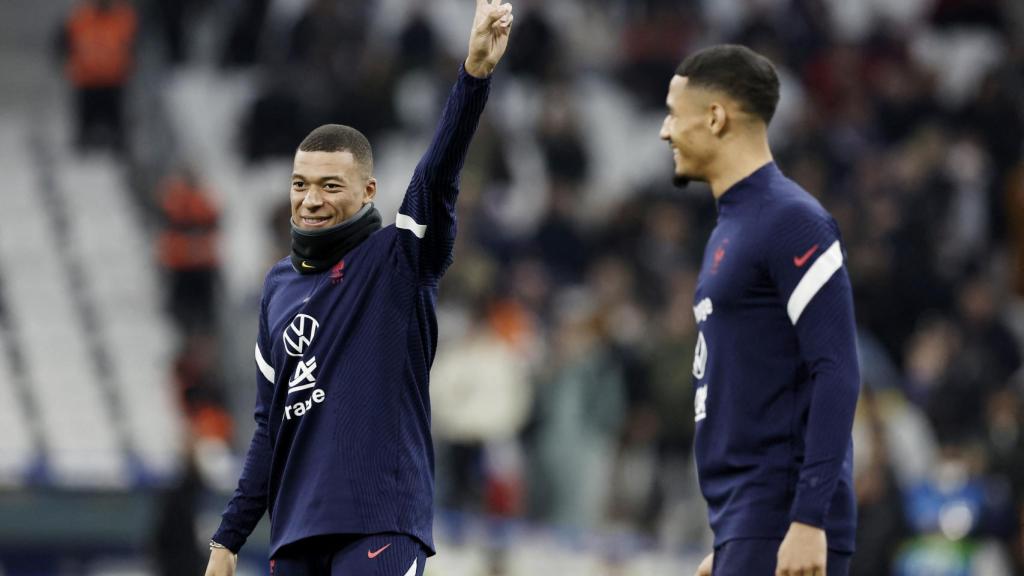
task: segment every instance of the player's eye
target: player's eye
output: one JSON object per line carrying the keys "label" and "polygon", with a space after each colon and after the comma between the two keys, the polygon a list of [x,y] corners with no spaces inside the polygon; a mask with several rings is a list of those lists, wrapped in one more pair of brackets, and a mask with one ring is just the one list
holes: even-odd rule
{"label": "player's eye", "polygon": [[293,188],[301,189],[305,186],[305,182],[296,180],[292,184]]}
{"label": "player's eye", "polygon": [[325,185],[324,184],[324,189],[328,191],[337,191],[341,189],[341,186],[337,184],[333,183],[329,183]]}

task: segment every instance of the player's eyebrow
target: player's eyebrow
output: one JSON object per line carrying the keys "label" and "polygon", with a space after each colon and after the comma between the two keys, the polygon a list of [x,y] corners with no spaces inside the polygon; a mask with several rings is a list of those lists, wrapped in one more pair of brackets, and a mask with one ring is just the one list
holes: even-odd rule
{"label": "player's eyebrow", "polygon": [[293,173],[292,180],[299,179],[306,181],[310,181],[325,182],[331,180],[336,180],[345,183],[346,179],[340,175],[326,175],[319,178],[309,178],[301,174],[297,173]]}

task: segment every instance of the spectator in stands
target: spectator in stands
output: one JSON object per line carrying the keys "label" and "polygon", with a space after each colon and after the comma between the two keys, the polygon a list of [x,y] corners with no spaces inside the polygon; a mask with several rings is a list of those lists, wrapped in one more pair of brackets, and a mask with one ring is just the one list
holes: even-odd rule
{"label": "spectator in stands", "polygon": [[370,11],[370,4],[359,0],[313,0],[302,14],[292,30],[288,50],[289,61],[323,71],[350,71],[354,64],[358,62],[365,48],[368,31],[367,23]]}
{"label": "spectator in stands", "polygon": [[156,0],[156,5],[159,11],[167,60],[172,64],[176,65],[184,63],[188,57],[188,48],[187,44],[190,38],[190,24],[194,20],[193,16],[199,2],[195,0]]}
{"label": "spectator in stands", "polygon": [[66,76],[74,92],[76,119],[76,144],[80,150],[89,150],[106,143],[119,151],[125,146],[124,95],[133,70],[137,22],[136,11],[127,0],[80,0],[65,23],[61,36],[61,51],[65,59]]}
{"label": "spectator in stands", "polygon": [[984,437],[987,449],[989,470],[993,477],[1005,479],[1011,491],[1016,519],[1015,528],[1008,536],[1006,543],[1013,556],[1016,567],[1015,573],[1024,573],[1024,550],[1021,546],[1024,535],[1024,405],[1022,401],[1020,384],[1024,384],[1024,372],[1017,379],[1017,386],[1005,388],[990,395],[987,400]]}
{"label": "spectator in stands", "polygon": [[227,67],[252,65],[258,61],[260,42],[262,38],[267,17],[272,0],[245,0],[241,1],[230,2],[231,7],[229,27],[225,34],[226,40],[220,62]]}
{"label": "spectator in stands", "polygon": [[160,202],[164,223],[157,245],[159,261],[168,277],[168,308],[175,321],[185,330],[208,329],[216,325],[216,298],[220,265],[219,252],[219,210],[192,170],[186,168],[167,177],[161,187]]}
{"label": "spectator in stands", "polygon": [[195,435],[199,438],[216,438],[227,441],[231,438],[233,424],[229,415],[224,412],[224,401],[218,362],[219,358],[217,340],[209,333],[193,332],[184,336],[181,348],[173,364],[172,381],[180,403]]}
{"label": "spectator in stands", "polygon": [[580,128],[569,86],[564,84],[551,84],[545,93],[545,103],[538,129],[540,140],[539,144],[544,155],[548,174],[554,180],[576,187],[585,185],[589,176],[590,160]]}
{"label": "spectator in stands", "polygon": [[557,67],[561,39],[556,28],[549,22],[542,4],[539,0],[525,0],[518,8],[521,17],[517,19],[517,41],[509,51],[508,60],[508,68],[514,75],[535,81],[542,81],[551,76]]}
{"label": "spectator in stands", "polygon": [[428,69],[436,64],[439,54],[438,38],[428,18],[426,7],[427,0],[416,0],[412,5],[409,18],[399,35],[398,42],[398,61],[404,70],[421,69]]}
{"label": "spectator in stands", "polygon": [[696,39],[698,18],[693,17],[691,3],[659,0],[648,0],[641,2],[630,2],[628,9],[629,17],[623,30],[621,45],[625,55],[620,74],[625,87],[633,92],[639,104],[649,109],[661,110],[664,105],[664,83],[662,79],[667,71],[671,71],[689,46]]}
{"label": "spectator in stands", "polygon": [[294,155],[294,142],[300,141],[306,132],[305,127],[307,122],[303,113],[303,103],[299,98],[294,87],[299,74],[294,71],[281,68],[272,68],[264,74],[261,87],[257,89],[258,93],[243,116],[243,120],[240,127],[240,140],[245,159],[251,162],[259,162],[274,158],[286,158]]}
{"label": "spectator in stands", "polygon": [[[517,515],[521,513],[522,487],[521,469],[515,464],[523,459],[517,437],[526,422],[534,398],[525,357],[498,330],[502,318],[501,311],[486,304],[478,304],[470,327],[465,335],[441,349],[432,371],[431,396],[433,430],[439,447],[438,460],[446,465],[448,484],[440,494],[442,505],[457,510],[483,512],[495,515]],[[513,463],[502,466],[502,454],[511,452]]]}
{"label": "spectator in stands", "polygon": [[958,351],[958,364],[973,361],[977,363],[975,380],[979,391],[992,391],[1004,388],[1010,379],[1022,366],[1022,345],[998,312],[1004,296],[998,292],[992,272],[982,271],[965,279],[960,288],[959,301],[959,317],[967,345]]}
{"label": "spectator in stands", "polygon": [[857,541],[858,551],[852,559],[851,576],[876,576],[890,573],[900,543],[908,534],[902,506],[902,498],[895,474],[891,467],[885,419],[879,404],[886,402],[870,385],[862,389],[861,402],[855,424],[855,441],[858,451],[856,459],[854,480],[858,511]]}
{"label": "spectator in stands", "polygon": [[681,416],[692,410],[694,393],[691,383],[692,377],[693,355],[697,339],[696,325],[692,307],[692,296],[696,283],[697,272],[691,269],[679,272],[668,284],[669,301],[649,321],[648,344],[644,353],[645,363],[648,368],[649,401],[657,420],[657,434],[655,442],[657,468],[652,503],[657,526],[664,533],[677,536],[668,541],[681,543],[699,542],[708,524],[701,522],[706,514],[706,505],[698,490],[692,454],[694,423],[693,418]]}
{"label": "spectator in stands", "polygon": [[590,257],[587,241],[579,219],[578,208],[580,191],[566,182],[554,181],[550,190],[547,210],[530,242],[532,247],[547,267],[548,275],[559,284],[575,284],[583,279]]}
{"label": "spectator in stands", "polygon": [[186,444],[183,469],[176,481],[156,492],[153,534],[150,546],[159,576],[196,575],[201,574],[205,561],[197,531],[197,519],[200,513],[203,494],[207,488],[199,471],[194,439],[190,438]]}
{"label": "spectator in stands", "polygon": [[535,511],[541,518],[554,524],[581,529],[594,529],[606,518],[609,502],[609,485],[612,474],[612,459],[619,436],[625,409],[625,387],[621,368],[602,337],[593,299],[584,289],[567,289],[557,299],[556,325],[549,354],[538,378],[537,426],[533,451],[535,462],[530,493]]}

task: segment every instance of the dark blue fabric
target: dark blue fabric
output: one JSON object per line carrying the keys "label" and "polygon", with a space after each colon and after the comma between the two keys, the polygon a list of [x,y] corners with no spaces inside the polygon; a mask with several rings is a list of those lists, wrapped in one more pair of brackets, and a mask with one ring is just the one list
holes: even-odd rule
{"label": "dark blue fabric", "polygon": [[399,534],[380,534],[363,537],[353,537],[342,535],[313,537],[283,547],[271,558],[270,571],[271,576],[423,576],[428,552],[417,539]]}
{"label": "dark blue fabric", "polygon": [[301,276],[287,258],[274,265],[264,283],[256,347],[257,369],[256,429],[236,491],[213,538],[233,551],[239,550],[265,511],[270,510],[272,554],[284,545],[316,535],[398,533],[418,538],[432,553],[433,469],[428,378],[437,340],[436,301],[438,280],[451,261],[456,228],[455,209],[460,170],[489,93],[490,79],[475,79],[462,70],[447,103],[432,144],[417,167],[404,199],[398,223],[374,233],[328,271]]}
{"label": "dark blue fabric", "polygon": [[[699,331],[694,367],[696,436],[695,451],[701,488],[707,501],[716,547],[734,538],[782,538],[793,520],[826,529],[829,548],[853,551],[856,516],[852,479],[852,423],[860,386],[851,287],[842,258],[840,234],[835,222],[814,198],[769,163],[729,189],[719,200],[719,220],[707,244],[695,297],[695,310]],[[793,305],[803,293],[806,304],[795,317]]]}
{"label": "dark blue fabric", "polygon": [[[734,539],[715,549],[712,576],[774,576],[777,565],[777,555],[782,539]],[[852,555],[848,552],[842,552],[829,549],[827,554],[826,565],[826,576],[848,576]]]}

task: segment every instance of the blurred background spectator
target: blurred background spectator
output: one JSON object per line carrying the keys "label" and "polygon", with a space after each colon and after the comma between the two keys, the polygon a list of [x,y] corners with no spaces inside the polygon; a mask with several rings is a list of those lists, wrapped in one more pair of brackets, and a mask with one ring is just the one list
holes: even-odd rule
{"label": "blurred background spectator", "polygon": [[[1024,5],[1015,0],[923,0],[846,2],[838,0],[519,0],[513,43],[464,172],[456,259],[440,289],[440,346],[433,376],[440,551],[427,574],[688,574],[711,544],[692,463],[692,297],[704,243],[717,216],[707,187],[671,188],[670,155],[657,137],[668,80],[685,54],[713,42],[743,42],[773,58],[783,80],[783,100],[770,134],[779,164],[829,209],[841,225],[856,300],[864,383],[855,429],[857,498],[861,517],[855,575],[1024,574]],[[168,555],[148,554],[161,540],[202,550],[252,432],[252,346],[262,273],[288,250],[286,191],[293,147],[316,124],[340,121],[364,130],[374,144],[384,220],[393,216],[463,53],[469,12],[461,0],[221,0],[205,3],[140,0],[10,1],[0,6],[0,161],[6,178],[0,236],[0,463],[0,564],[8,574],[155,574]],[[261,575],[267,535],[259,530],[243,553],[241,571]],[[49,67],[43,36],[60,24],[62,68]],[[79,156],[105,143],[124,154]],[[32,505],[34,522],[7,521]],[[77,532],[61,521],[73,513],[84,517]],[[72,414],[76,433],[58,434]],[[68,237],[39,238],[54,226]],[[39,310],[53,310],[43,331]]]}
{"label": "blurred background spectator", "polygon": [[120,150],[124,145],[124,90],[131,76],[137,28],[137,18],[134,6],[123,0],[82,0],[70,13],[60,33],[60,52],[65,61],[66,76],[73,89],[77,116],[76,142],[79,149],[85,150],[104,143]]}

